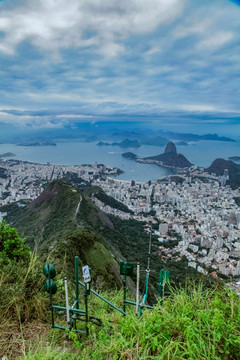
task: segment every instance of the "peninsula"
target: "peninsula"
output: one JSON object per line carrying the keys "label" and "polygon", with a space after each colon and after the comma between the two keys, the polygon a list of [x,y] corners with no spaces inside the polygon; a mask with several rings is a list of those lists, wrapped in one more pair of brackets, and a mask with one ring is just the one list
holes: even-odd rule
{"label": "peninsula", "polygon": [[150,157],[142,158],[133,153],[129,152],[122,154],[123,157],[129,159],[134,160],[138,162],[145,163],[150,163],[165,167],[166,167],[174,169],[179,169],[188,168],[192,166],[192,164],[188,161],[184,155],[177,153],[176,147],[174,143],[170,142],[166,145],[164,153],[159,155]]}

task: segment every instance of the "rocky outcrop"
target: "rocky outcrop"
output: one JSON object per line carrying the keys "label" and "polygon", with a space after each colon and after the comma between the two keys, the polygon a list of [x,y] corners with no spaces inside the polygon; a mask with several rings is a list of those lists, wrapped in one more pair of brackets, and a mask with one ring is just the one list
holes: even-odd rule
{"label": "rocky outcrop", "polygon": [[166,147],[164,153],[156,156],[146,158],[143,160],[151,160],[157,162],[158,162],[164,166],[167,166],[175,168],[183,168],[190,167],[192,164],[188,161],[184,155],[180,154],[177,153],[176,147],[174,143],[173,142],[169,142]]}
{"label": "rocky outcrop", "polygon": [[166,154],[168,153],[177,154],[177,152],[175,144],[172,142],[170,142],[166,145],[164,153]]}

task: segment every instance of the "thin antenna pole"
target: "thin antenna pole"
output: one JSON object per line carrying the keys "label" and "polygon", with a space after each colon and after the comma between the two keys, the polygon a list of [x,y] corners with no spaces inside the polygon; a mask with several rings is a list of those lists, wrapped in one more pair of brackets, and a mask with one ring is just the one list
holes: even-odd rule
{"label": "thin antenna pole", "polygon": [[75,256],[75,294],[76,308],[79,309],[79,284],[78,279],[79,281],[78,274],[78,256]]}
{"label": "thin antenna pole", "polygon": [[148,255],[148,259],[146,273],[146,287],[145,294],[143,299],[143,303],[146,303],[147,302],[148,290],[149,281],[150,267],[150,257],[151,253],[152,233],[152,225],[151,223],[150,231],[149,244]]}

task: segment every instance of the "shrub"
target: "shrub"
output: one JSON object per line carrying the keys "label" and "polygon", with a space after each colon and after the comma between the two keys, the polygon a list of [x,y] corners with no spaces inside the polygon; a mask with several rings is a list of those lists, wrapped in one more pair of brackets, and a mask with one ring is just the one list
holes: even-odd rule
{"label": "shrub", "polygon": [[29,248],[28,246],[24,244],[24,239],[20,238],[15,228],[10,228],[3,219],[0,225],[0,257],[3,261],[5,263],[9,263],[13,260],[19,261],[20,260],[25,260],[30,257],[28,256],[30,255]]}

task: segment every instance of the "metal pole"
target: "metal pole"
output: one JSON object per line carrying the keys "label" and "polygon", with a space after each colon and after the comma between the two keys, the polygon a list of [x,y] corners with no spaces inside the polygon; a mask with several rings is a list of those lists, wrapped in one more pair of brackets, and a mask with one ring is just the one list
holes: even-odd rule
{"label": "metal pole", "polygon": [[86,331],[86,335],[88,335],[89,334],[88,323],[88,296],[90,289],[90,285],[89,283],[85,283],[85,290],[84,294],[85,300],[85,321]]}
{"label": "metal pole", "polygon": [[138,261],[137,266],[137,276],[136,291],[136,315],[138,314],[139,300],[139,290],[140,274],[140,264]]}
{"label": "metal pole", "polygon": [[[115,309],[124,315],[126,315],[123,310],[122,310],[113,304],[108,300],[106,299],[102,296],[92,289],[90,289],[91,294],[92,293],[108,304]],[[83,286],[85,286],[85,284],[80,281],[79,280],[79,284]],[[127,299],[125,302],[127,303]]]}
{"label": "metal pole", "polygon": [[148,263],[147,268],[150,272],[150,261],[151,247],[151,242],[152,230],[152,226],[151,224],[150,233],[149,243],[148,256]]}
{"label": "metal pole", "polygon": [[75,296],[76,308],[79,309],[79,284],[78,279],[79,281],[78,276],[78,256],[75,256],[75,294],[76,294]]}
{"label": "metal pole", "polygon": [[152,226],[151,224],[150,233],[149,243],[148,256],[148,260],[146,272],[146,288],[143,300],[143,304],[147,302],[148,290],[149,277],[150,271],[150,263],[151,247],[151,242],[152,230]]}
{"label": "metal pole", "polygon": [[[123,305],[123,309],[124,313],[126,313],[126,275],[124,275],[123,283],[124,285],[124,294]],[[127,314],[123,315],[125,316]]]}
{"label": "metal pole", "polygon": [[[54,329],[54,317],[53,304],[52,293],[52,289],[50,285],[50,299],[51,315],[52,326]],[[48,273],[48,278],[50,284],[50,270]]]}
{"label": "metal pole", "polygon": [[146,285],[145,298],[145,302],[147,302],[148,290],[149,276],[150,270],[147,270],[146,277]]}
{"label": "metal pole", "polygon": [[65,284],[65,290],[66,306],[66,310],[67,322],[70,327],[70,313],[69,309],[70,309],[69,305],[68,296],[68,290],[67,277],[64,278]]}

